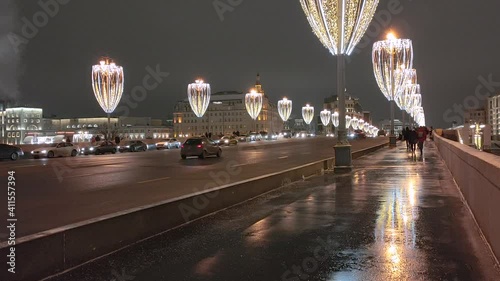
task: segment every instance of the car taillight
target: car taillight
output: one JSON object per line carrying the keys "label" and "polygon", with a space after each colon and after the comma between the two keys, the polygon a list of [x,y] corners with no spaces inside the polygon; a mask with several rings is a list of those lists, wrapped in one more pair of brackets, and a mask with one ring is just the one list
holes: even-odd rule
{"label": "car taillight", "polygon": [[197,145],[197,148],[201,148],[204,147],[200,144],[201,145]]}
{"label": "car taillight", "polygon": [[181,145],[181,148],[184,148],[184,145]]}

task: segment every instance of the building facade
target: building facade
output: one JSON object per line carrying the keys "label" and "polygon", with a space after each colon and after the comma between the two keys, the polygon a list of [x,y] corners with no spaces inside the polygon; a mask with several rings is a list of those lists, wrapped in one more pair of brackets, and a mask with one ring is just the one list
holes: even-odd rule
{"label": "building facade", "polygon": [[211,95],[210,103],[203,117],[199,118],[192,112],[190,104],[187,99],[179,102],[175,105],[173,122],[174,128],[174,137],[182,137],[199,136],[210,132],[213,136],[218,135],[227,135],[237,131],[242,134],[246,134],[251,131],[262,132],[260,131],[273,132],[280,132],[283,128],[283,122],[279,116],[276,104],[272,103],[264,92],[260,83],[260,77],[258,74],[255,89],[256,91],[263,94],[263,102],[262,109],[257,119],[253,120],[247,112],[245,104],[245,94],[241,92],[231,91],[218,92]]}
{"label": "building facade", "polygon": [[[371,116],[370,111],[364,111],[359,101],[359,98],[354,97],[346,93],[345,99],[346,116],[350,116],[352,118],[356,117],[359,120],[363,120],[368,123],[372,124],[372,120]],[[338,95],[332,95],[332,96],[324,99],[324,108],[332,112],[339,112],[339,104]],[[323,133],[330,133],[335,131],[335,129],[331,122],[327,128],[323,128],[319,118],[318,119],[318,130]]]}
{"label": "building facade", "polygon": [[472,109],[469,109],[464,112],[464,123],[471,124],[487,124],[487,112],[488,111],[483,108],[476,108]]}
{"label": "building facade", "polygon": [[500,95],[497,95],[492,97],[488,98],[487,109],[487,114],[488,114],[487,118],[488,122],[491,126],[492,132],[492,139],[495,140],[500,140]]}
{"label": "building facade", "polygon": [[21,144],[25,137],[32,132],[43,132],[43,110],[40,108],[15,107],[13,108],[6,108],[2,113],[2,126],[3,142],[11,144]]}

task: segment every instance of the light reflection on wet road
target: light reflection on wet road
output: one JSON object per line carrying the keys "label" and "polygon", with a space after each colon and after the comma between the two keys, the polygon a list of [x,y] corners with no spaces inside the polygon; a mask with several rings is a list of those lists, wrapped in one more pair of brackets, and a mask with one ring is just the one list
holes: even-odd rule
{"label": "light reflection on wet road", "polygon": [[424,159],[412,158],[402,149],[385,149],[355,161],[355,171],[345,175],[329,174],[294,184],[241,205],[213,215],[85,266],[53,280],[111,280],[113,271],[124,272],[135,280],[294,280],[500,280],[500,276],[484,243],[480,238],[475,225],[461,199],[451,176],[432,145],[428,144]]}

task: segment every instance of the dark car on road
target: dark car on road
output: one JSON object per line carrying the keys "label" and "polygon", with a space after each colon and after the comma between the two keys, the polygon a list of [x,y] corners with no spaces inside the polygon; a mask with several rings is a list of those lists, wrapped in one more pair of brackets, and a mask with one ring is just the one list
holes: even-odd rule
{"label": "dark car on road", "polygon": [[146,151],[148,148],[147,144],[142,141],[125,141],[122,145],[118,146],[120,147],[118,148],[120,152],[131,152]]}
{"label": "dark car on road", "polygon": [[356,130],[348,137],[351,139],[365,139],[366,137],[366,135],[364,131],[360,130]]}
{"label": "dark car on road", "polygon": [[24,154],[23,150],[19,147],[6,144],[0,144],[0,158],[2,159],[6,159],[17,160],[19,157],[24,155]]}
{"label": "dark car on road", "polygon": [[207,138],[199,137],[188,138],[181,147],[181,158],[184,159],[191,156],[196,156],[202,159],[206,158],[207,156],[214,155],[221,158],[222,150],[214,141]]}
{"label": "dark car on road", "polygon": [[99,144],[98,145],[86,147],[81,150],[81,154],[87,155],[92,154],[98,155],[101,154],[110,153],[115,154],[118,150],[118,146],[114,143],[110,141],[104,141]]}

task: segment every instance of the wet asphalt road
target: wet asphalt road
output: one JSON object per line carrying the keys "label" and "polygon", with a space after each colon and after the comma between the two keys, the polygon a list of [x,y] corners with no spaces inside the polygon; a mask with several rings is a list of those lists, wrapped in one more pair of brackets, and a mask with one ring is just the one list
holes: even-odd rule
{"label": "wet asphalt road", "polygon": [[[130,153],[123,153],[47,159],[27,159],[14,162],[10,161],[0,161],[0,177],[7,177],[7,172],[12,170],[16,172],[16,216],[18,220],[16,231],[17,237],[25,236],[108,214],[159,202],[200,191],[207,187],[207,183],[213,183],[217,186],[237,182],[328,158],[334,155],[333,147],[335,140],[331,138],[318,137],[303,139],[286,139],[275,141],[263,141],[248,143],[241,143],[236,146],[222,147],[223,153],[221,158],[193,159],[181,160],[179,149]],[[385,138],[352,141],[353,151],[387,142]],[[219,180],[215,183],[212,175],[229,169],[239,170],[226,181]],[[0,231],[0,241],[7,241],[7,229],[3,227]],[[7,192],[0,194],[0,202],[7,202]],[[0,215],[1,220],[7,220],[7,211]]]}
{"label": "wet asphalt road", "polygon": [[427,144],[423,158],[413,157],[402,148],[392,149],[387,148],[354,161],[355,171],[345,175],[328,174],[295,183],[235,207],[222,211],[136,245],[52,279],[57,281],[78,280],[132,280],[136,281],[171,280],[219,280],[223,281],[248,280],[294,280],[500,280],[500,274],[468,210],[464,204],[449,172],[432,144]]}

